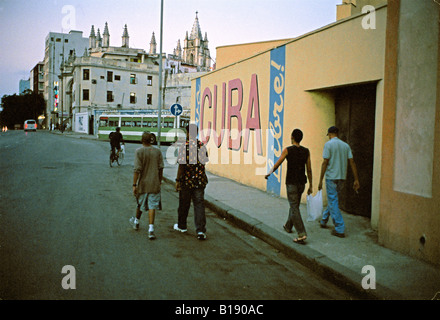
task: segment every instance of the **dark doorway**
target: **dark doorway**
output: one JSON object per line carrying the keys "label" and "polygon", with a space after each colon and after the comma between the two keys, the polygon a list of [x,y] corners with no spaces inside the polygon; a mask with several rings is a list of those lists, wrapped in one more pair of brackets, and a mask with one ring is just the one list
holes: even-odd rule
{"label": "dark doorway", "polygon": [[92,135],[94,134],[94,117],[92,114],[91,117],[89,119],[89,134]]}
{"label": "dark doorway", "polygon": [[341,209],[350,213],[367,217],[371,217],[372,186],[374,155],[375,122],[376,98],[376,83],[357,85],[337,89],[335,99],[336,125],[340,130],[339,138],[350,145],[358,171],[361,188],[357,195],[352,187],[354,179],[350,167],[347,170],[347,180],[340,194],[339,201]]}

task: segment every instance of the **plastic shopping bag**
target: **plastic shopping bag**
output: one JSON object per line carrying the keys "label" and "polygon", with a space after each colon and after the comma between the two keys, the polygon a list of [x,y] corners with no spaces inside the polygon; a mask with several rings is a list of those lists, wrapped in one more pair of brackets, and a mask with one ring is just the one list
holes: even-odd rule
{"label": "plastic shopping bag", "polygon": [[323,209],[322,190],[319,190],[317,194],[315,196],[311,195],[307,195],[307,221],[314,221],[320,218],[322,214]]}

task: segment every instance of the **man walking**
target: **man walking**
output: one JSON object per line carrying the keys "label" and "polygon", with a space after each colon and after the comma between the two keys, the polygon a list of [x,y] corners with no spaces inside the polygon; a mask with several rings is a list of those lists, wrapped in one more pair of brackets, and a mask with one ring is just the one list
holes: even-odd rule
{"label": "man walking", "polygon": [[205,170],[205,165],[208,161],[208,157],[206,148],[197,138],[197,133],[198,127],[194,124],[190,124],[186,129],[186,142],[179,149],[178,161],[179,165],[176,180],[176,189],[179,193],[178,223],[174,225],[174,230],[182,232],[187,232],[187,219],[192,199],[194,208],[194,219],[198,240],[206,240],[206,223],[204,199],[204,191],[208,181]]}
{"label": "man walking", "polygon": [[332,231],[332,235],[343,238],[345,235],[345,226],[343,218],[339,208],[338,195],[342,184],[346,178],[347,170],[347,162],[349,163],[353,173],[354,179],[353,189],[357,192],[360,187],[357,169],[355,164],[350,146],[338,138],[339,129],[333,126],[328,129],[329,141],[325,143],[324,147],[323,156],[324,159],[321,168],[321,172],[318,190],[322,190],[322,182],[325,175],[325,177],[328,205],[323,215],[319,225],[323,228],[327,228],[327,223],[331,215],[336,229]]}
{"label": "man walking", "polygon": [[142,136],[142,147],[137,149],[135,152],[134,168],[133,185],[133,193],[137,199],[138,205],[136,213],[136,217],[132,217],[130,221],[135,229],[138,229],[139,225],[139,221],[143,210],[148,210],[149,218],[149,227],[148,234],[150,241],[156,238],[154,231],[155,212],[160,209],[161,192],[161,183],[163,176],[163,172],[164,164],[162,154],[159,149],[152,146],[151,143],[153,136],[150,132],[144,132]]}
{"label": "man walking", "polygon": [[[307,193],[311,194],[313,191],[312,174],[310,150],[300,145],[303,138],[303,132],[299,129],[293,129],[291,136],[292,145],[284,149],[280,157],[273,167],[265,177],[267,179],[272,173],[276,171],[287,158],[287,165],[286,184],[287,196],[290,208],[287,221],[283,226],[284,230],[291,234],[293,226],[297,232],[298,237],[293,240],[295,243],[304,244],[307,238],[307,234],[300,213],[300,204],[302,195],[305,189],[305,186],[308,176],[309,186]],[[307,178],[305,173],[307,170]]]}

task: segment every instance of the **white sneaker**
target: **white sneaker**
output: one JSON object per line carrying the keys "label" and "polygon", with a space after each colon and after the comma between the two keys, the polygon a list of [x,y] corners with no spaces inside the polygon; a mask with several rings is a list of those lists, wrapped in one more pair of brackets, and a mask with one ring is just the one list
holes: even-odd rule
{"label": "white sneaker", "polygon": [[149,231],[148,234],[149,239],[152,240],[156,239],[156,237],[154,231]]}
{"label": "white sneaker", "polygon": [[207,238],[206,234],[202,232],[198,232],[197,234],[197,238],[200,240],[205,240]]}
{"label": "white sneaker", "polygon": [[129,220],[130,224],[133,228],[134,230],[138,230],[139,228],[139,220],[134,217],[131,217]]}
{"label": "white sneaker", "polygon": [[187,229],[180,229],[178,226],[178,224],[174,224],[174,225],[173,229],[182,233],[186,233],[187,231]]}

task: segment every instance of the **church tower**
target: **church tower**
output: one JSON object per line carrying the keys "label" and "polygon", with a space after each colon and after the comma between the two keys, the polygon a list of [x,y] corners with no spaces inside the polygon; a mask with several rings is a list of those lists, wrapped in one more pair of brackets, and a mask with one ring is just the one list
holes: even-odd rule
{"label": "church tower", "polygon": [[89,39],[89,48],[91,49],[96,48],[96,37],[94,27],[94,25],[92,25],[90,34]]}
{"label": "church tower", "polygon": [[100,29],[98,28],[97,30],[96,45],[97,48],[102,47],[102,38],[100,33]]}
{"label": "church tower", "polygon": [[122,47],[129,48],[129,38],[128,31],[126,23],[125,25],[122,37]]}
{"label": "church tower", "polygon": [[182,51],[180,42],[180,38],[177,43],[177,46],[175,50],[174,49],[174,54],[177,58],[177,59],[181,60],[182,58]]}
{"label": "church tower", "polygon": [[199,22],[198,16],[198,12],[196,12],[196,17],[190,34],[189,36],[187,31],[184,43],[183,54],[182,58],[183,62],[193,65],[197,66],[200,71],[208,71],[211,66],[211,59],[208,44],[207,34],[205,32],[205,38],[203,38]]}
{"label": "church tower", "polygon": [[154,32],[153,31],[152,37],[150,43],[150,47],[149,54],[151,55],[155,55],[156,53],[157,44],[156,41]]}
{"label": "church tower", "polygon": [[103,34],[103,38],[102,47],[107,48],[109,47],[110,43],[110,33],[109,35],[108,25],[106,21]]}

